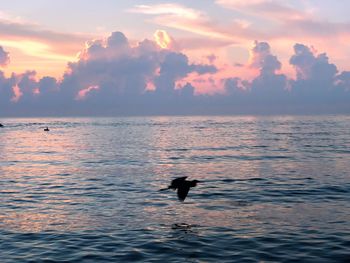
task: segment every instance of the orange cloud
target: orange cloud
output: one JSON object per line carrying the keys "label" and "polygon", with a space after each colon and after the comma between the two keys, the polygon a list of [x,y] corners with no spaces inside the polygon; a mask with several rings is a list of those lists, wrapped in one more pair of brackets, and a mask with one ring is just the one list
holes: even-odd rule
{"label": "orange cloud", "polygon": [[53,48],[49,46],[49,45],[42,42],[27,40],[18,41],[10,40],[2,40],[1,39],[0,44],[7,47],[14,48],[26,55],[38,58],[56,60],[71,61],[75,59],[75,56],[70,56],[58,53],[51,49]]}
{"label": "orange cloud", "polygon": [[70,33],[63,33],[45,29],[38,25],[30,22],[4,15],[0,13],[0,45],[10,52],[11,56],[11,63],[7,71],[24,71],[30,69],[34,69],[43,75],[52,75],[57,77],[63,73],[68,61],[74,61],[77,54],[83,44],[88,39],[92,39],[91,35],[76,34]]}
{"label": "orange cloud", "polygon": [[160,47],[164,49],[169,47],[173,41],[167,32],[163,30],[158,30],[154,33],[154,37],[156,42]]}

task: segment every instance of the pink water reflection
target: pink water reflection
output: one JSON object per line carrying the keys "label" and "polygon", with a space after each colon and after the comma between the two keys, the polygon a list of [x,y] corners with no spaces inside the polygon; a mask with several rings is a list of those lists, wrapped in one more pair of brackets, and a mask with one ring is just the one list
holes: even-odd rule
{"label": "pink water reflection", "polygon": [[[5,229],[28,232],[36,232],[46,230],[57,230],[80,229],[88,226],[93,226],[95,221],[90,219],[88,215],[74,210],[71,204],[88,202],[84,196],[73,195],[79,187],[74,185],[71,175],[78,176],[84,172],[80,167],[72,164],[72,160],[78,157],[73,154],[79,152],[84,155],[84,150],[88,148],[79,138],[70,135],[58,125],[50,128],[51,132],[44,132],[43,129],[46,119],[25,119],[16,121],[16,126],[11,126],[11,122],[2,132],[0,146],[0,170],[2,185],[1,192],[10,198],[8,207],[5,200],[6,213],[0,213],[0,225]],[[67,194],[62,190],[71,188],[71,192]]]}

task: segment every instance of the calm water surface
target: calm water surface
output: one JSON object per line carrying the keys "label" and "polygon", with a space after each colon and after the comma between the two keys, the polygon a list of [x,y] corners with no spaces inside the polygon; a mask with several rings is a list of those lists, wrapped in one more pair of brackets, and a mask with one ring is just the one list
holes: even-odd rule
{"label": "calm water surface", "polygon": [[[6,127],[0,129],[0,262],[165,262],[283,262],[295,261],[312,262],[350,262],[350,116],[320,116],[316,117],[180,117],[4,119],[0,120]],[[184,203],[179,202],[174,191],[157,191],[168,184],[170,180],[180,176],[186,176],[204,181],[191,191]],[[45,126],[51,128],[50,132],[42,131]]]}

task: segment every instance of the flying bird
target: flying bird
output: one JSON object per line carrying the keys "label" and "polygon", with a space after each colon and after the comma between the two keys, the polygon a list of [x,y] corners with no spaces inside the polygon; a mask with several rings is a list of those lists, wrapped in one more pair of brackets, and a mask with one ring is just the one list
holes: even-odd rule
{"label": "flying bird", "polygon": [[48,127],[46,127],[45,129],[44,127],[44,131],[50,131]]}
{"label": "flying bird", "polygon": [[0,123],[0,127],[4,127],[4,125]]}
{"label": "flying bird", "polygon": [[159,190],[162,191],[170,189],[177,190],[177,194],[178,198],[180,201],[184,201],[187,196],[189,191],[191,187],[195,187],[199,181],[197,180],[188,181],[186,180],[187,176],[178,178],[172,180],[171,184],[166,188],[162,189]]}

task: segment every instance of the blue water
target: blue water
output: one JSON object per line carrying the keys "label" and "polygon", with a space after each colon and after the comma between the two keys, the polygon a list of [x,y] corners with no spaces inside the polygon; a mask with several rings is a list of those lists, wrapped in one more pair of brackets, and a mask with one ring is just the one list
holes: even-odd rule
{"label": "blue water", "polygon": [[[345,262],[350,260],[350,116],[341,116],[253,117],[172,117],[0,119],[6,127],[0,129],[0,262],[287,262],[292,261],[315,262]],[[157,191],[167,186],[172,178],[184,176],[204,181],[190,191],[185,202],[178,202],[175,191]],[[45,126],[50,127],[50,132],[42,131]]]}

